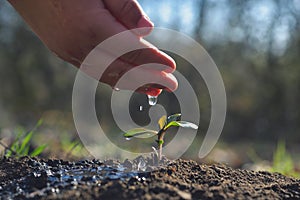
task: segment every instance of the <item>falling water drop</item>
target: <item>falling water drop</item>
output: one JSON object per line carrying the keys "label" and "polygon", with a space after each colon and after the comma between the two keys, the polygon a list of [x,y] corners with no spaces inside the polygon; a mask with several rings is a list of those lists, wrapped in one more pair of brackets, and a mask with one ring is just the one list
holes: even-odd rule
{"label": "falling water drop", "polygon": [[150,106],[152,106],[156,105],[157,101],[157,96],[146,95],[148,96],[148,102]]}
{"label": "falling water drop", "polygon": [[143,106],[139,106],[139,111],[143,111]]}

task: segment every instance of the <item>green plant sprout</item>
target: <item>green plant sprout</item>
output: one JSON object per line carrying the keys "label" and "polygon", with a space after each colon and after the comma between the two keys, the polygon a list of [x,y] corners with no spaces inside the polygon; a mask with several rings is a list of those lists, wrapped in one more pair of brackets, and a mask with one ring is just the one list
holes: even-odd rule
{"label": "green plant sprout", "polygon": [[[286,148],[285,141],[283,140],[279,140],[276,148],[274,152],[273,153],[273,160],[270,164],[272,165],[267,166],[263,169],[269,171],[273,173],[275,172],[280,173],[286,176],[290,176],[296,178],[300,178],[300,173],[297,169],[296,163],[293,160],[292,155],[288,152]],[[255,149],[251,149],[248,153],[248,155],[255,165],[257,165],[264,162],[264,161],[265,160],[258,156],[254,150]]]}
{"label": "green plant sprout", "polygon": [[280,140],[277,145],[277,147],[273,155],[273,164],[271,168],[271,172],[277,172],[287,176],[291,176],[296,178],[300,178],[300,173],[295,170],[295,164],[290,153],[286,150],[285,142],[281,140]]}
{"label": "green plant sprout", "polygon": [[40,155],[44,150],[46,147],[46,145],[41,145],[34,149],[35,150],[30,151],[30,144],[35,130],[42,124],[42,120],[39,120],[35,126],[31,131],[27,132],[22,128],[21,127],[16,130],[17,134],[16,138],[14,140],[10,146],[8,148],[6,145],[0,144],[5,147],[6,151],[5,155],[6,157],[10,157],[14,156],[17,157],[28,156],[32,156],[32,157]]}
{"label": "green plant sprout", "polygon": [[165,116],[167,115],[162,116],[158,121],[159,129],[158,131],[142,128],[136,128],[128,130],[123,136],[127,138],[133,138],[131,137],[142,138],[146,138],[151,137],[157,135],[157,140],[156,140],[158,147],[158,157],[160,161],[162,157],[162,148],[164,141],[164,137],[167,130],[172,126],[179,127],[187,128],[198,129],[198,126],[190,122],[180,120],[181,116],[180,112],[179,114],[174,114],[167,117]]}

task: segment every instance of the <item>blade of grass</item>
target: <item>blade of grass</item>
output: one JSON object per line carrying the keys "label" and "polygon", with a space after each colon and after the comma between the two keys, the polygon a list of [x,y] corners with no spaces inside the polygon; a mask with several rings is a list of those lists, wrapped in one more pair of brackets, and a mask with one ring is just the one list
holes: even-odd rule
{"label": "blade of grass", "polygon": [[[27,150],[28,152],[29,148],[29,141],[31,140],[33,133],[31,130],[24,138],[21,143],[21,145],[17,152],[18,154],[22,154],[26,153]],[[28,150],[25,149],[28,147]]]}
{"label": "blade of grass", "polygon": [[45,143],[44,145],[42,145],[34,149],[30,154],[31,157],[32,155],[32,157],[40,155],[44,150],[47,146]]}

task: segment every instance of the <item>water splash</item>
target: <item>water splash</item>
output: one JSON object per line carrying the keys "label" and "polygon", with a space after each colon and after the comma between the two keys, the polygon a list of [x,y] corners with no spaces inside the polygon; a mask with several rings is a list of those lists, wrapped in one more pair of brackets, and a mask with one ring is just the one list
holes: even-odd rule
{"label": "water splash", "polygon": [[[19,179],[13,180],[5,185],[1,183],[0,190],[0,199],[38,199],[42,196],[44,197],[52,193],[60,193],[60,189],[71,188],[75,190],[81,184],[100,186],[103,180],[128,180],[132,178],[141,181],[145,181],[146,179],[143,174],[137,172],[136,169],[132,170],[121,163],[105,161],[105,163],[98,160],[85,160],[76,162],[72,162],[56,160],[41,161],[32,159],[27,160],[32,172],[27,172],[27,174]],[[142,171],[143,168],[143,164],[139,166]]]}
{"label": "water splash", "polygon": [[146,163],[143,157],[142,156],[139,160],[138,165],[137,167],[138,171],[145,171],[146,169]]}

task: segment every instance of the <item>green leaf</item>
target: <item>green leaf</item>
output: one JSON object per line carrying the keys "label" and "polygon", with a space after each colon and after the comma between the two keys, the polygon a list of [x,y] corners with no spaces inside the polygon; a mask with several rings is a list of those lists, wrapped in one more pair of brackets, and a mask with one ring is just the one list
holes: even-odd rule
{"label": "green leaf", "polygon": [[[44,120],[40,119],[32,130],[28,132],[25,132],[25,129],[21,127],[17,127],[14,131],[14,132],[16,135],[15,139],[14,140],[11,145],[10,145],[6,151],[7,152],[6,155],[9,156],[17,156],[15,157],[25,156],[29,155],[30,145],[35,129],[42,125],[43,121]],[[33,155],[40,154],[42,150],[43,151],[45,147],[38,147],[36,151],[34,149],[33,154]]]}
{"label": "green leaf", "polygon": [[30,146],[28,144],[25,149],[21,152],[19,156],[27,156],[29,151]]}
{"label": "green leaf", "polygon": [[286,151],[285,142],[283,141],[279,141],[275,152],[273,156],[273,162],[272,171],[281,173],[285,175],[291,175],[295,173],[295,165],[291,156],[289,152]]}
{"label": "green leaf", "polygon": [[164,115],[158,120],[159,128],[159,129],[163,129],[163,128],[166,124],[166,115]]}
{"label": "green leaf", "polygon": [[31,152],[30,156],[35,157],[33,156],[37,156],[42,153],[47,146],[45,143],[44,145],[42,145],[33,150],[33,152]]}
{"label": "green leaf", "polygon": [[32,131],[28,133],[23,140],[20,147],[17,152],[19,154],[23,154],[21,153],[25,151],[26,153],[25,148],[29,145],[29,141],[31,140],[33,133]]}
{"label": "green leaf", "polygon": [[181,114],[179,113],[171,115],[167,118],[167,124],[173,121],[179,121],[181,116]]}
{"label": "green leaf", "polygon": [[10,147],[10,149],[12,149],[13,151],[17,151],[15,150],[19,149],[19,140],[15,140]]}
{"label": "green leaf", "polygon": [[198,129],[198,126],[190,122],[182,121],[172,121],[166,125],[164,129],[165,130],[172,126],[174,126],[186,128]]}
{"label": "green leaf", "polygon": [[125,132],[123,136],[128,138],[132,137],[143,138],[148,138],[158,134],[158,132],[153,130],[142,128],[135,128],[130,130],[129,129],[126,133]]}

